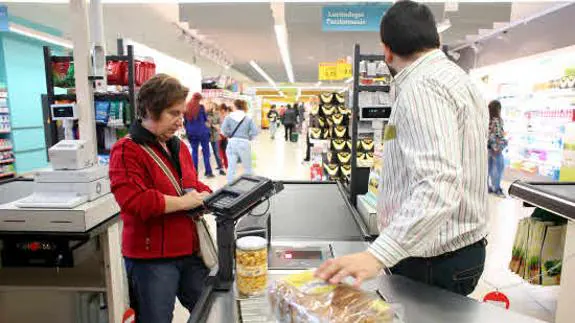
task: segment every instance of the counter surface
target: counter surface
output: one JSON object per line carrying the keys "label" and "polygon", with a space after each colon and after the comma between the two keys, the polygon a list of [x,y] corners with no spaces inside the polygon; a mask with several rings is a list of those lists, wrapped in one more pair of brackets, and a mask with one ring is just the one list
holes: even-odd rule
{"label": "counter surface", "polygon": [[[525,323],[542,323],[543,321],[528,317],[491,305],[478,302],[470,298],[464,297],[426,285],[415,282],[400,276],[383,276],[379,282],[379,292],[388,302],[401,304],[404,312],[403,321],[407,323],[487,323],[502,322]],[[275,322],[264,316],[271,311],[263,305],[268,306],[264,299],[255,300],[259,306],[258,312],[241,313],[233,291],[225,293],[215,293],[211,309],[205,323],[264,322]],[[364,289],[377,290],[377,282],[372,281],[368,287],[364,286]],[[270,274],[270,280],[278,279],[280,275]]]}
{"label": "counter surface", "polygon": [[404,321],[408,323],[414,322],[421,323],[485,323],[502,322],[525,323],[542,323],[542,321],[488,304],[482,303],[467,297],[462,297],[456,294],[410,280],[404,277],[395,275],[396,276],[386,276],[381,279],[379,292],[388,302],[401,304],[404,310]]}
{"label": "counter surface", "polygon": [[[329,243],[335,257],[365,250],[367,243],[362,240],[362,235],[352,211],[345,202],[337,184],[289,184],[271,203],[271,245],[308,245]],[[433,287],[421,284],[399,276],[386,276],[381,279],[368,282],[361,287],[366,290],[377,291],[387,300],[392,303],[396,302],[402,304],[405,314],[404,322],[409,323],[491,323],[496,322],[535,323],[540,321],[464,297]],[[200,321],[208,323],[260,322],[275,322],[268,317],[270,312],[264,297],[242,301],[241,307],[233,291],[227,292],[213,292],[211,302]],[[269,280],[272,281],[295,271],[284,271],[270,270]]]}

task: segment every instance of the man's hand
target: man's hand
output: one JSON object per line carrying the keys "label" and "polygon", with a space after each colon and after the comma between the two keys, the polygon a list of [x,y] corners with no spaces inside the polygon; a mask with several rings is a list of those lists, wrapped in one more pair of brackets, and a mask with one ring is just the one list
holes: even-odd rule
{"label": "man's hand", "polygon": [[349,276],[353,277],[355,280],[354,287],[360,287],[363,281],[376,277],[383,268],[383,264],[369,252],[364,252],[348,255],[327,261],[316,271],[315,276],[332,284],[338,284],[345,278]]}

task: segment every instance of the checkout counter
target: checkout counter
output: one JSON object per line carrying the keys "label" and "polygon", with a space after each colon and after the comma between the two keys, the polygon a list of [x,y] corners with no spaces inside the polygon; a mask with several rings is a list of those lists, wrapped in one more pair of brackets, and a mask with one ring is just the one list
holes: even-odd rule
{"label": "checkout counter", "polygon": [[575,292],[575,259],[571,256],[575,254],[575,182],[549,182],[529,183],[520,181],[516,181],[511,186],[509,190],[510,195],[523,201],[525,207],[538,207],[544,209],[568,220],[567,229],[565,240],[564,255],[561,272],[561,276],[560,289],[557,301],[557,308],[555,318],[555,323],[570,323],[575,321]]}
{"label": "checkout counter", "polygon": [[[365,250],[370,236],[361,217],[348,201],[345,190],[340,184],[321,182],[284,182],[282,191],[270,200],[269,206],[265,202],[249,213],[259,216],[246,215],[237,222],[236,233],[239,238],[246,232],[267,236],[269,257],[268,262],[270,282],[297,271],[317,267],[327,259]],[[385,276],[378,279],[367,282],[361,287],[366,290],[375,291],[388,302],[401,304],[403,308],[403,322],[426,323],[474,322],[479,323],[507,322],[522,323],[541,322],[534,319],[432,287],[421,284],[399,276]],[[271,316],[266,297],[239,298],[233,285],[229,288],[217,288],[217,281],[208,280],[209,290],[203,294],[187,323],[275,322]],[[221,237],[218,230],[218,245],[221,250]]]}
{"label": "checkout counter", "polygon": [[64,322],[87,323],[120,322],[125,306],[127,292],[125,288],[122,258],[120,252],[120,235],[119,208],[110,190],[107,167],[87,165],[83,159],[83,143],[79,141],[68,142],[63,141],[49,149],[54,169],[36,172],[33,181],[18,178],[0,183],[0,322]]}

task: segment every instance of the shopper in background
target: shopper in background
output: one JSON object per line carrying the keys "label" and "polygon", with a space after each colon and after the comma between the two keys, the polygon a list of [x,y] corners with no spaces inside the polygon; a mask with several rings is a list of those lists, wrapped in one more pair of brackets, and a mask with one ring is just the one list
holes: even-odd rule
{"label": "shopper in background", "polygon": [[226,175],[226,174],[223,168],[219,152],[219,147],[218,143],[220,131],[221,122],[217,104],[211,101],[208,105],[207,114],[208,122],[210,133],[210,144],[214,153],[214,157],[216,161],[218,171],[220,175]]}
{"label": "shopper in background", "polygon": [[426,5],[411,1],[397,1],[385,14],[382,20],[380,33],[386,62],[395,80],[397,94],[386,130],[383,161],[382,188],[378,203],[381,233],[367,251],[327,261],[315,274],[335,284],[348,276],[354,277],[358,286],[363,280],[376,276],[386,266],[394,275],[400,275],[464,295],[470,294],[475,288],[484,269],[487,226],[487,157],[488,119],[484,101],[478,89],[463,70],[449,60],[439,48],[440,42],[432,12]]}
{"label": "shopper in background", "polygon": [[287,141],[291,140],[291,137],[298,120],[298,112],[296,108],[289,104],[288,103],[283,120],[283,122],[285,130],[285,140]]}
{"label": "shopper in background", "polygon": [[[228,161],[226,152],[228,141],[228,140],[223,134],[221,130],[221,126],[220,126],[219,141],[219,152],[221,160],[222,160],[223,166],[227,171],[228,168]],[[220,123],[220,125],[223,123],[224,119],[228,116],[231,111],[231,110],[225,103],[221,103],[219,107]]]}
{"label": "shopper in background", "polygon": [[[204,199],[212,190],[198,180],[187,146],[173,134],[182,126],[182,118],[186,109],[187,88],[181,85],[178,80],[165,74],[157,74],[143,85],[138,94],[138,115],[143,118],[132,124],[129,136],[119,140],[112,148],[109,171],[112,192],[120,207],[120,212],[123,222],[122,249],[129,286],[130,304],[136,313],[136,323],[171,323],[176,299],[191,312],[201,293],[209,271],[198,254],[199,246],[196,225],[186,211],[202,205]],[[192,191],[182,196],[178,196],[177,190],[158,164],[141,146],[147,144],[169,169],[174,177],[181,180],[181,188]]]}
{"label": "shopper in background", "polygon": [[202,97],[200,93],[194,93],[191,100],[187,105],[184,121],[186,131],[188,139],[192,148],[192,157],[195,168],[198,169],[198,161],[199,147],[201,144],[205,170],[205,176],[209,178],[214,178],[210,162],[210,125],[208,121],[208,116],[204,106],[200,104]]}
{"label": "shopper in background", "polygon": [[490,122],[489,123],[489,135],[488,144],[489,160],[488,164],[489,182],[489,192],[494,193],[499,196],[504,197],[505,195],[502,190],[500,185],[504,169],[504,164],[503,151],[507,145],[507,141],[504,136],[503,121],[501,117],[501,103],[496,100],[490,102],[488,106]]}
{"label": "shopper in background", "polygon": [[304,162],[309,162],[311,158],[311,148],[314,145],[310,142],[309,133],[310,122],[309,109],[306,109],[304,105],[302,103],[303,110],[303,114],[301,118],[302,127],[301,128],[301,133],[304,138],[306,138],[306,154],[304,160]]}
{"label": "shopper in background", "polygon": [[305,107],[303,103],[299,103],[298,105],[297,102],[295,106],[298,112],[298,121],[299,119],[298,126],[298,133],[302,133],[302,126],[304,125],[305,117]]}
{"label": "shopper in background", "polygon": [[275,139],[275,134],[277,130],[279,121],[279,114],[276,109],[276,105],[271,105],[270,110],[267,115],[268,121],[269,119],[269,123],[271,138],[272,140]]}
{"label": "shopper in background", "polygon": [[252,174],[252,160],[251,145],[250,141],[256,137],[259,131],[254,121],[246,114],[247,110],[247,105],[245,101],[241,100],[235,100],[233,104],[233,111],[225,119],[222,126],[222,132],[229,140],[226,152],[229,164],[227,179],[228,183],[231,183],[236,175],[238,160],[241,160],[245,173]]}

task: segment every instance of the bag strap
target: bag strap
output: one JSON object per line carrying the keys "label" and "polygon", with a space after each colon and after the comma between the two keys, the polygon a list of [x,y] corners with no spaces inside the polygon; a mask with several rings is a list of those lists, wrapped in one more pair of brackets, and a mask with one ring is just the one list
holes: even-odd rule
{"label": "bag strap", "polygon": [[235,134],[241,125],[244,121],[246,117],[245,115],[237,125],[233,131],[230,137],[231,138],[233,138]]}
{"label": "bag strap", "polygon": [[[139,144],[143,149],[156,163],[168,178],[176,190],[179,196],[183,196],[184,192],[181,186],[168,167],[160,157],[156,153],[151,147],[146,144]],[[130,136],[125,136],[129,139],[132,140]]]}

